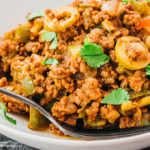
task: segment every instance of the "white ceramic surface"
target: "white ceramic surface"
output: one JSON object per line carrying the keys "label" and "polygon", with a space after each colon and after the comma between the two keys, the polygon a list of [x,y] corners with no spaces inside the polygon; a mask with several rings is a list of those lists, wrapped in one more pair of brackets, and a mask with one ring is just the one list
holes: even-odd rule
{"label": "white ceramic surface", "polygon": [[[2,118],[0,114],[0,133],[1,133],[11,138],[28,145],[32,146],[36,148],[40,148],[42,150],[97,150],[104,150],[102,149],[109,150],[136,150],[150,145],[149,138],[150,140],[150,133],[140,135],[136,136],[118,139],[110,140],[87,141],[60,138],[50,134],[42,132],[36,132],[31,130],[27,128],[27,120],[22,117],[10,114],[17,120],[17,125],[13,125],[8,122],[3,118]],[[0,0],[0,36],[3,36],[3,34],[11,29],[12,29],[20,23],[26,22],[25,21],[25,17],[28,12],[33,12],[37,10],[40,10],[48,8],[54,8],[62,6],[72,1],[70,0]]]}

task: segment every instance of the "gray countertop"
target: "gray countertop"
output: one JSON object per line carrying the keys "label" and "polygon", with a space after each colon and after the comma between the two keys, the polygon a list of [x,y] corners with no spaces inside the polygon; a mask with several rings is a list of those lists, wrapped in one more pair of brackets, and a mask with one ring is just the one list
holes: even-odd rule
{"label": "gray countertop", "polygon": [[25,145],[12,140],[0,134],[0,150],[38,150]]}

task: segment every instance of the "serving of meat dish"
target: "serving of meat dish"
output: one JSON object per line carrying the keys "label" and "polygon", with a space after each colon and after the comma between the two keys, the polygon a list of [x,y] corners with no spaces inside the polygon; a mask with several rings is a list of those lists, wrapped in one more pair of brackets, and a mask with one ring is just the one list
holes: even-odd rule
{"label": "serving of meat dish", "polygon": [[[28,23],[21,25],[21,24],[9,32],[5,33],[4,37],[0,39],[0,86],[15,93],[22,95],[38,103],[60,121],[73,126],[81,126],[87,129],[96,129],[100,130],[113,128],[117,129],[146,126],[150,125],[150,33],[150,0],[103,0],[99,1],[93,0],[84,1],[76,0],[74,2],[66,6],[52,10],[48,9],[39,11],[34,13],[29,13],[26,18]],[[54,134],[64,135],[54,125],[49,122],[36,110],[17,100],[0,93],[0,105],[2,109],[6,106],[8,112],[18,113],[29,116],[29,123],[28,127],[32,129],[44,129],[47,125]]]}

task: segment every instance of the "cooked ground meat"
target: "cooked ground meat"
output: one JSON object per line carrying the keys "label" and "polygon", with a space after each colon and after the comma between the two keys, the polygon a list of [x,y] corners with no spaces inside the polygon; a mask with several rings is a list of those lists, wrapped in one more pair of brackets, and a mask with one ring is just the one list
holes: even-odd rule
{"label": "cooked ground meat", "polygon": [[107,119],[109,123],[113,124],[120,116],[119,112],[115,109],[115,107],[111,105],[106,105],[108,106],[102,106],[100,109],[100,114],[103,119]]}
{"label": "cooked ground meat", "polygon": [[130,26],[132,25],[136,25],[140,23],[139,22],[141,18],[140,13],[136,11],[130,11],[130,10],[126,12],[128,13],[124,15],[124,18],[123,23]]}
{"label": "cooked ground meat", "polygon": [[[119,88],[128,92],[128,94],[135,93],[134,99],[128,99],[132,103],[139,101],[147,96],[142,94],[149,91],[150,86],[149,72],[146,73],[145,67],[150,63],[149,45],[145,43],[150,35],[149,28],[138,28],[144,15],[140,13],[138,9],[131,3],[125,4],[120,0],[104,0],[100,1],[90,0],[84,1],[76,0],[68,7],[56,9],[55,11],[48,9],[45,11],[46,17],[37,17],[30,20],[24,25],[20,25],[15,29],[5,34],[5,38],[0,38],[0,86],[18,94],[25,96],[38,103],[48,111],[55,117],[61,121],[72,126],[78,125],[78,118],[82,123],[85,128],[103,129],[108,127],[121,128],[127,128],[131,127],[144,126],[146,121],[149,122],[150,118],[146,117],[150,112],[147,108],[147,101],[139,104],[138,108],[130,108],[132,110],[122,111],[123,103],[114,106],[112,102],[107,103],[103,103],[103,99],[111,93]],[[8,112],[25,113],[29,114],[31,108],[19,101],[4,95],[0,93],[0,101],[4,103],[7,107]],[[53,124],[50,124],[50,128],[54,134],[63,135]],[[114,99],[120,101],[122,98],[118,100],[119,94]],[[71,13],[65,12],[71,9]],[[145,5],[149,6],[145,1]],[[109,101],[113,100],[110,97]]]}

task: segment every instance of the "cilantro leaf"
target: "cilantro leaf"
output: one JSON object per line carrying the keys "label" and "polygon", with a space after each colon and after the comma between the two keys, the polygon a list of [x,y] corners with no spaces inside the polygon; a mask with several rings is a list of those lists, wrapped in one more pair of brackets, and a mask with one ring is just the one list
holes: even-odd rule
{"label": "cilantro leaf", "polygon": [[40,11],[33,13],[28,16],[27,15],[27,19],[26,17],[27,21],[29,21],[35,18],[39,17],[46,16],[45,11],[44,10],[40,10]]}
{"label": "cilantro leaf", "polygon": [[128,4],[128,0],[121,0],[124,2],[122,3]]}
{"label": "cilantro leaf", "polygon": [[95,56],[83,56],[84,61],[86,61],[90,67],[91,66],[93,68],[97,68],[101,66],[99,65],[103,65],[109,61],[109,56],[105,55],[99,55]]}
{"label": "cilantro leaf", "polygon": [[42,65],[49,65],[49,64],[53,65],[57,65],[58,64],[58,60],[54,58],[49,58],[45,60],[42,62]]}
{"label": "cilantro leaf", "polygon": [[58,41],[56,37],[55,37],[51,45],[50,44],[50,49],[56,49],[58,44]]}
{"label": "cilantro leaf", "polygon": [[8,116],[7,117],[6,111],[7,113],[7,109],[5,105],[3,104],[5,103],[0,102],[0,108],[2,109],[3,113],[3,114],[5,118],[6,119],[11,123],[16,125],[16,120],[15,120],[12,118]]}
{"label": "cilantro leaf", "polygon": [[103,65],[108,62],[110,58],[104,53],[102,47],[99,45],[91,43],[88,41],[87,43],[87,39],[86,37],[84,43],[84,47],[81,48],[79,52],[80,53],[80,57],[81,55],[86,63],[87,62],[88,65],[94,68],[97,68],[101,66],[102,65]]}
{"label": "cilantro leaf", "polygon": [[150,76],[150,65],[145,68],[146,71],[146,75],[149,76]]}
{"label": "cilantro leaf", "polygon": [[85,45],[91,42],[89,40],[87,36],[84,40],[84,43]]}
{"label": "cilantro leaf", "polygon": [[43,31],[42,34],[42,39],[47,42],[51,42],[56,36],[56,33],[54,32]]}
{"label": "cilantro leaf", "polygon": [[130,97],[127,91],[121,88],[117,88],[119,89],[113,91],[104,98],[101,103],[106,104],[119,105],[129,100]]}
{"label": "cilantro leaf", "polygon": [[58,42],[56,32],[52,32],[44,31],[42,33],[42,39],[47,42],[52,42],[49,48],[52,49],[56,49],[57,48]]}
{"label": "cilantro leaf", "polygon": [[102,47],[99,45],[91,43],[85,45],[83,46],[85,47],[81,48],[80,53],[81,56],[92,56],[99,55],[103,54]]}

